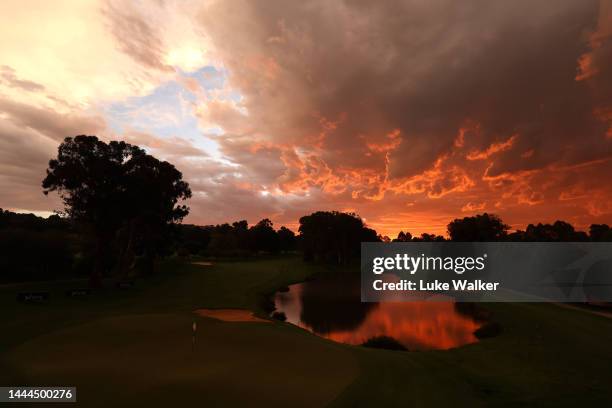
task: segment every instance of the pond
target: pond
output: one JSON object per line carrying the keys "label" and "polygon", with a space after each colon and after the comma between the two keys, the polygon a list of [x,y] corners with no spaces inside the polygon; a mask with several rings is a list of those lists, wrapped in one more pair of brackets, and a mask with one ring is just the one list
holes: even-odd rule
{"label": "pond", "polygon": [[310,331],[315,334],[338,342],[356,345],[362,344],[369,339],[381,336],[392,337],[409,350],[422,350],[449,349],[476,342],[474,331],[482,325],[458,307],[452,299],[432,301],[361,303],[359,282],[339,276],[313,280],[289,286],[289,290],[276,293],[274,297],[276,312],[284,313],[288,322]]}

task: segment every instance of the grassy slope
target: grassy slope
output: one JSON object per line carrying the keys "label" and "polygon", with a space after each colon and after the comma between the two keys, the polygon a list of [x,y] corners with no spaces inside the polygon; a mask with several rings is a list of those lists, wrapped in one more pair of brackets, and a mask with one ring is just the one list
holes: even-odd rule
{"label": "grassy slope", "polygon": [[[79,390],[79,401],[88,406],[114,406],[146,402],[148,406],[166,406],[173,400],[213,405],[321,406],[330,403],[336,406],[440,406],[513,405],[529,403],[540,405],[610,404],[612,400],[612,369],[612,320],[550,305],[508,304],[488,305],[505,328],[502,336],[452,351],[409,353],[367,349],[336,344],[309,334],[287,324],[271,323],[228,323],[198,317],[198,336],[194,352],[191,345],[192,310],[199,307],[240,307],[258,309],[261,295],[282,285],[300,280],[317,270],[292,258],[244,263],[222,263],[212,267],[166,264],[167,273],[138,284],[137,289],[124,291],[109,289],[86,299],[69,299],[62,296],[67,284],[54,285],[49,305],[22,305],[15,302],[16,287],[0,288],[0,316],[4,322],[0,342],[0,384],[75,384]],[[40,287],[49,291],[50,284]]]}

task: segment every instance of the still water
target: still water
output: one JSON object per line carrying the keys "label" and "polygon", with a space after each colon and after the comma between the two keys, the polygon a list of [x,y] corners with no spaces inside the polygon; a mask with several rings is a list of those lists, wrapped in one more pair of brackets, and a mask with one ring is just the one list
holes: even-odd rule
{"label": "still water", "polygon": [[358,345],[373,337],[382,336],[391,336],[409,350],[449,349],[478,341],[473,333],[480,325],[469,316],[458,311],[453,301],[432,301],[361,303],[359,282],[350,282],[340,277],[315,280],[289,286],[289,291],[276,293],[274,299],[276,311],[285,313],[287,321],[323,337],[339,342]]}

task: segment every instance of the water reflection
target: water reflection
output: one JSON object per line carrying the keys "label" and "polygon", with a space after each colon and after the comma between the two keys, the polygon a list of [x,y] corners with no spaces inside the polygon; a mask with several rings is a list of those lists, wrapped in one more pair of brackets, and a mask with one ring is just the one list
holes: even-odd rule
{"label": "water reflection", "polygon": [[389,336],[394,338],[410,350],[447,349],[478,341],[473,333],[480,325],[471,316],[457,312],[454,301],[422,301],[406,302],[360,303],[360,282],[339,277],[315,280],[290,286],[289,291],[276,293],[274,301],[277,311],[285,313],[288,321],[323,337],[339,342],[351,344],[361,344],[370,338],[378,336]]}

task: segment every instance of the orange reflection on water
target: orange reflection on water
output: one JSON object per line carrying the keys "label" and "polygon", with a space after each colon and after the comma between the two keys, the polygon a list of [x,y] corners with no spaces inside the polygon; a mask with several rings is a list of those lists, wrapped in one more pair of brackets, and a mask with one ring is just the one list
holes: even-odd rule
{"label": "orange reflection on water", "polygon": [[[373,337],[382,336],[391,336],[410,350],[447,349],[476,342],[477,340],[473,333],[481,325],[468,317],[457,312],[452,301],[385,302],[374,305],[363,314],[360,321],[352,327],[334,328],[333,323],[326,322],[327,330],[312,329],[323,325],[305,322],[302,308],[305,303],[302,299],[303,284],[291,286],[289,292],[276,294],[275,303],[278,310],[285,313],[287,321],[321,336],[335,341],[349,344],[358,345]],[[326,319],[326,313],[320,313],[320,319]],[[358,309],[359,299],[352,299]],[[309,319],[313,318],[310,312]]]}
{"label": "orange reflection on water", "polygon": [[393,337],[410,350],[421,349],[448,349],[478,341],[473,333],[479,326],[476,322],[459,314],[455,311],[453,302],[421,302],[397,303],[381,303],[378,307],[368,314],[365,320],[357,330],[332,332],[325,336],[335,341],[351,344],[361,344],[370,338],[383,335]]}

